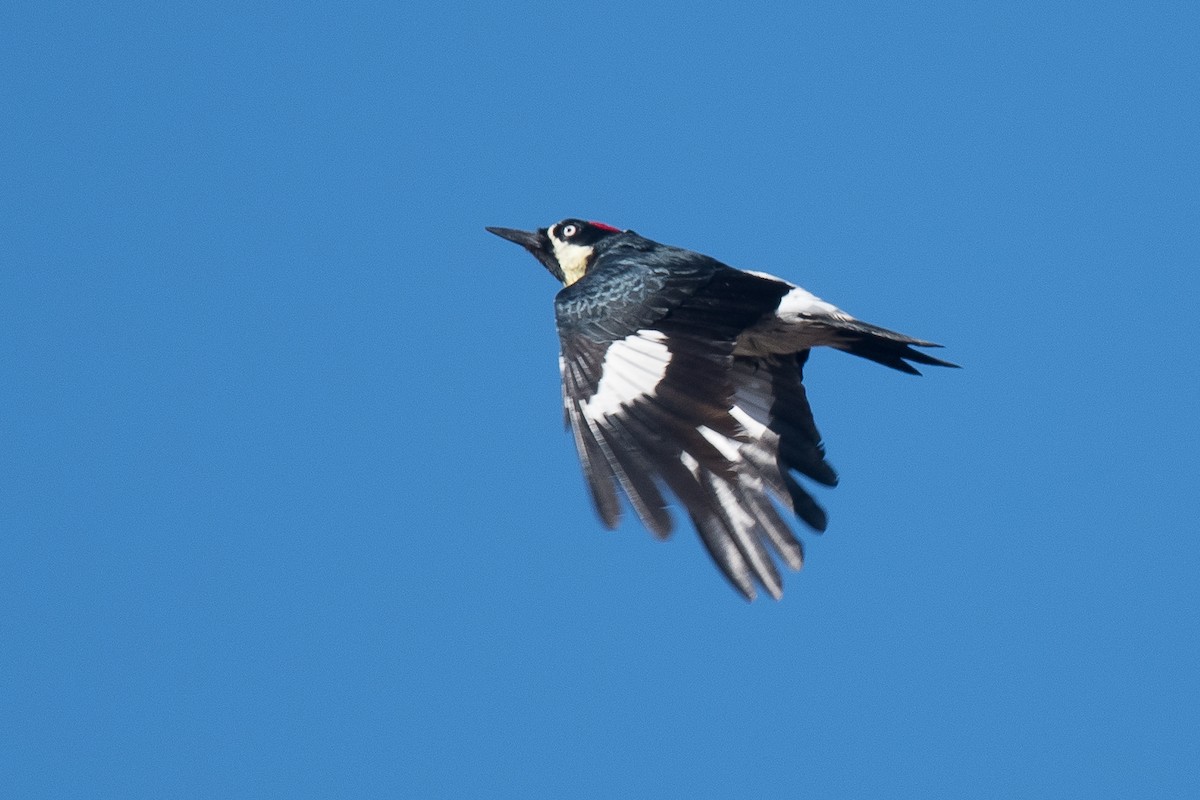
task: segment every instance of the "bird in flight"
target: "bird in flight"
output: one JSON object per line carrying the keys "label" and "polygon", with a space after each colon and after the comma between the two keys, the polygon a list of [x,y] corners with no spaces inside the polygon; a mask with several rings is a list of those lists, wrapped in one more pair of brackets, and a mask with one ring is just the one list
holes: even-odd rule
{"label": "bird in flight", "polygon": [[826,345],[910,374],[921,374],[911,364],[957,367],[917,349],[941,346],[865,323],[787,281],[762,273],[734,269],[706,255],[663,244],[602,223],[570,218],[532,232],[491,226],[487,231],[526,248],[564,287],[555,298],[564,409],[595,507],[604,525],[613,530],[620,522],[622,493],[648,530],[664,539],[674,527],[667,500],[672,494],[685,509],[716,565],[743,596],[752,601],[759,585],[777,600],[782,596],[782,581],[771,550],[793,571],[802,566],[804,548],[776,504],[791,511],[817,533],[826,530],[827,515],[800,483],[797,476],[831,487],[838,477],[828,462],[801,380],[811,347]]}

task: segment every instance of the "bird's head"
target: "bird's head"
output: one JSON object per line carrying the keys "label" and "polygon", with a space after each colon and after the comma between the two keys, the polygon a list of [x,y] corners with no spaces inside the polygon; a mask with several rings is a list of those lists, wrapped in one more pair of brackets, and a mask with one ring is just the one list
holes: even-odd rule
{"label": "bird's head", "polygon": [[486,227],[488,231],[500,237],[519,244],[528,250],[558,279],[566,285],[571,285],[585,275],[591,264],[597,243],[608,237],[621,233],[620,229],[601,223],[571,218],[534,231],[525,231],[496,227]]}

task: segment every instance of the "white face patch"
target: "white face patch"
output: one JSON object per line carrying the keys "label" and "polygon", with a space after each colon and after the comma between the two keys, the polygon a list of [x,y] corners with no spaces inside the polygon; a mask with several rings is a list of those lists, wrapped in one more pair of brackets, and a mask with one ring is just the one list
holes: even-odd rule
{"label": "white face patch", "polygon": [[651,395],[665,374],[670,360],[670,352],[665,342],[667,337],[660,332],[652,330],[641,330],[634,334],[611,344],[606,351],[601,370],[601,377],[594,395],[582,405],[586,415],[592,418],[620,412],[623,406],[647,395]]}
{"label": "white face patch", "polygon": [[570,243],[558,238],[557,231],[551,229],[549,237],[553,247],[555,257],[563,272],[565,285],[569,286],[584,276],[588,260],[592,254],[594,247]]}

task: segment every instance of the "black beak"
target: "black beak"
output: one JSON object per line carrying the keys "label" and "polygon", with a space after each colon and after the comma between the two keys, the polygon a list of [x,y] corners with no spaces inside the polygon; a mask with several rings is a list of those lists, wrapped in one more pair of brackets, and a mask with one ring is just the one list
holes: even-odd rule
{"label": "black beak", "polygon": [[533,232],[499,227],[486,227],[487,231],[502,238],[520,245],[526,249],[532,254],[560,281],[564,281],[564,275],[554,255],[553,248],[544,228]]}
{"label": "black beak", "polygon": [[549,243],[544,231],[536,231],[532,232],[500,227],[486,227],[487,231],[507,240],[518,244],[533,252],[548,248]]}

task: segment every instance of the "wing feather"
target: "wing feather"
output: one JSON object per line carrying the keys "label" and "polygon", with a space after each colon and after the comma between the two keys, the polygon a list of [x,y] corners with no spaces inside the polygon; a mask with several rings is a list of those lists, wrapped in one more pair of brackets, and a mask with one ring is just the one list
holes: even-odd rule
{"label": "wing feather", "polygon": [[[712,287],[683,297],[658,320],[638,318],[639,328],[622,328],[620,315],[559,322],[565,415],[572,428],[594,502],[604,523],[612,528],[620,518],[618,494],[623,494],[646,527],[659,537],[668,535],[672,526],[666,495],[673,496],[684,507],[708,552],[729,581],[748,599],[761,587],[777,599],[783,590],[776,555],[792,570],[802,567],[803,547],[775,504],[788,509],[818,530],[824,528],[824,514],[792,476],[793,471],[830,485],[837,479],[827,463],[801,381],[804,356],[734,356],[738,332],[779,299],[779,285],[755,276],[721,274]],[[569,312],[580,315],[579,306],[564,306]]]}

